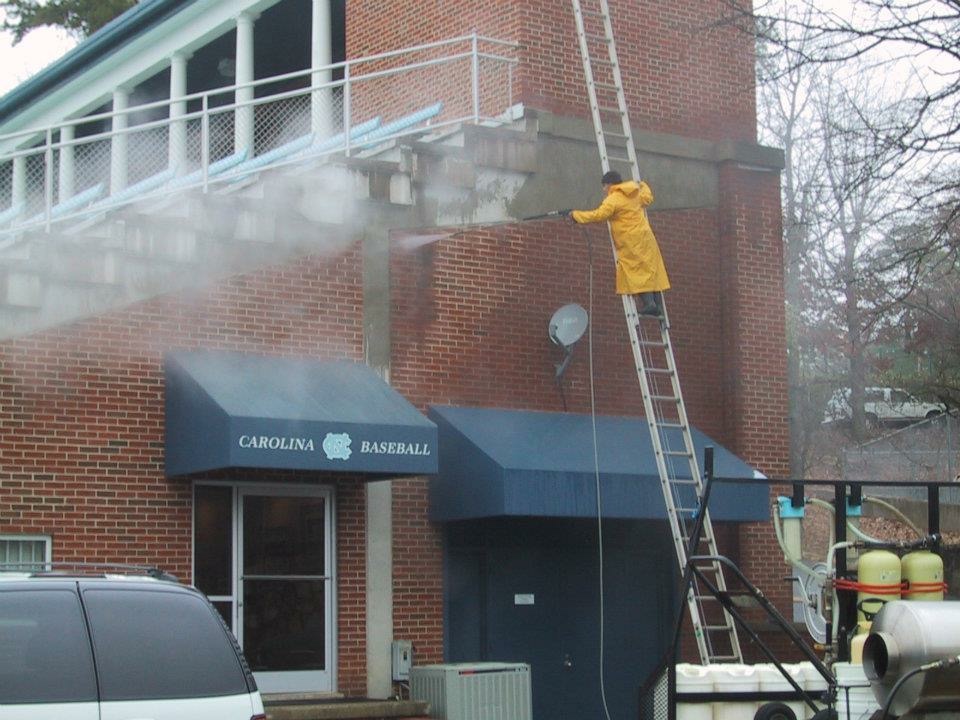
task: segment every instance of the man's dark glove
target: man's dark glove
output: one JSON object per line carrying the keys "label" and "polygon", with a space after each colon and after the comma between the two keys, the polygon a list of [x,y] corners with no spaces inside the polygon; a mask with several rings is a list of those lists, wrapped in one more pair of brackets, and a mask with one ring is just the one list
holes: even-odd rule
{"label": "man's dark glove", "polygon": [[573,209],[565,209],[557,211],[559,215],[568,219],[572,219],[572,215]]}

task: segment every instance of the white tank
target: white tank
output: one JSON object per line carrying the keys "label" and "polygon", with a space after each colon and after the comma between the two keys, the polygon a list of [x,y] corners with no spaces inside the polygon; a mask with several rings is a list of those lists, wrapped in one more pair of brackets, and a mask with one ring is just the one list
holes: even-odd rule
{"label": "white tank", "polygon": [[837,689],[836,708],[838,715],[838,720],[867,720],[880,708],[875,698],[862,664],[842,663],[835,663],[832,668],[837,678]]}
{"label": "white tank", "polygon": [[[822,693],[828,690],[828,681],[819,673],[811,662],[805,661],[797,665],[804,677],[805,681],[805,690],[816,700],[821,697]],[[814,713],[805,703],[804,715],[797,717],[807,720],[813,717]],[[822,709],[826,704],[818,703]]]}
{"label": "white tank", "polygon": [[[714,678],[709,668],[704,666],[683,663],[676,666],[676,688],[678,693],[708,693],[714,691]],[[677,720],[713,720],[713,703],[679,703],[677,707]]]}
{"label": "white tank", "polygon": [[[709,666],[713,675],[715,692],[733,693],[742,692],[757,692],[759,688],[759,674],[754,666],[737,664],[718,664]],[[714,703],[714,720],[742,720],[746,718],[752,718],[759,706],[758,702],[750,700],[741,702],[720,702]]]}

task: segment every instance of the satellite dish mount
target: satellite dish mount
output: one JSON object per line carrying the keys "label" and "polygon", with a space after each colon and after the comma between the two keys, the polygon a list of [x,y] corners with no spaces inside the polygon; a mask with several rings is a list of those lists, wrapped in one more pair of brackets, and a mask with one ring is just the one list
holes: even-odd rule
{"label": "satellite dish mount", "polygon": [[578,304],[567,304],[560,308],[553,314],[548,327],[548,334],[552,342],[561,347],[565,353],[561,362],[556,364],[556,379],[559,385],[563,374],[570,363],[575,345],[582,337],[588,326],[588,316],[586,310]]}

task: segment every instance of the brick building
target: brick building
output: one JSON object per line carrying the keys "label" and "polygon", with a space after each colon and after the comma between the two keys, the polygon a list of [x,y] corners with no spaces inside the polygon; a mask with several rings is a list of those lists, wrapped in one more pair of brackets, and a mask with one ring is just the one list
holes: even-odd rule
{"label": "brick building", "polygon": [[[664,648],[676,600],[669,581],[676,573],[656,477],[616,466],[650,458],[642,405],[603,227],[582,229],[561,221],[501,222],[561,207],[588,207],[600,201],[599,170],[570,5],[565,2],[325,2],[314,0],[194,2],[151,0],[140,4],[0,102],[8,222],[3,231],[3,339],[0,343],[0,536],[7,557],[152,564],[196,584],[212,598],[243,643],[263,689],[392,696],[391,640],[411,640],[416,664],[483,659],[531,662],[537,718],[596,715],[599,701],[595,476],[578,464],[593,453],[583,434],[593,406],[600,419],[605,532],[606,686],[619,713],[635,710],[636,690]],[[777,152],[756,145],[752,39],[718,20],[726,5],[715,0],[640,6],[615,0],[611,5],[641,165],[658,198],[650,214],[674,287],[666,296],[687,408],[694,426],[725,448],[720,473],[787,475],[786,376]],[[784,608],[790,602],[766,518],[767,488],[723,488],[715,501],[724,549]],[[312,139],[376,115],[387,127],[438,100],[437,114],[352,148],[349,129],[321,155],[306,156],[284,126],[300,119]],[[581,341],[559,387],[547,324],[554,310],[570,302],[590,310],[591,341]],[[473,55],[475,66],[416,66],[443,58],[442,40],[473,34],[495,40],[489,55],[511,55],[506,75],[495,75],[490,56]],[[267,83],[268,78],[335,61],[372,57],[369,81],[347,88],[346,66]],[[142,171],[122,162],[156,145],[155,127],[163,128],[158,164]],[[271,98],[286,93],[295,107],[278,121]],[[102,151],[99,175],[79,168]],[[217,184],[217,163],[234,163]],[[522,454],[522,469],[501,459]],[[374,72],[402,68],[382,81]]]}

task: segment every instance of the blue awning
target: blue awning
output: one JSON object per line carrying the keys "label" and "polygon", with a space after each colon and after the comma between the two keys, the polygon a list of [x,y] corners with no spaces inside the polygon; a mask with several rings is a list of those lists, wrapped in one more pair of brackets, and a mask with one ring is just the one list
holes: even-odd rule
{"label": "blue awning", "polygon": [[366,365],[345,361],[330,361],[207,351],[169,353],[165,358],[166,402],[166,475],[172,477],[225,468],[272,468],[369,473],[384,476],[431,474],[437,471],[437,427]]}
{"label": "blue awning", "polygon": [[[592,424],[590,415],[462,407],[430,407],[428,415],[439,427],[439,474],[431,480],[430,519],[441,522],[503,516],[566,517],[596,517],[595,467]],[[642,519],[666,519],[665,505],[647,424],[645,418],[597,416],[596,425],[603,516],[613,518]],[[755,521],[769,518],[769,493],[766,484],[717,484],[711,489],[710,512],[713,520]],[[754,469],[695,428],[692,432],[700,463],[704,447],[714,446],[714,475],[721,477],[758,477]],[[686,459],[673,465],[675,478],[691,477]],[[682,435],[678,431],[665,442],[669,449],[683,449]]]}

